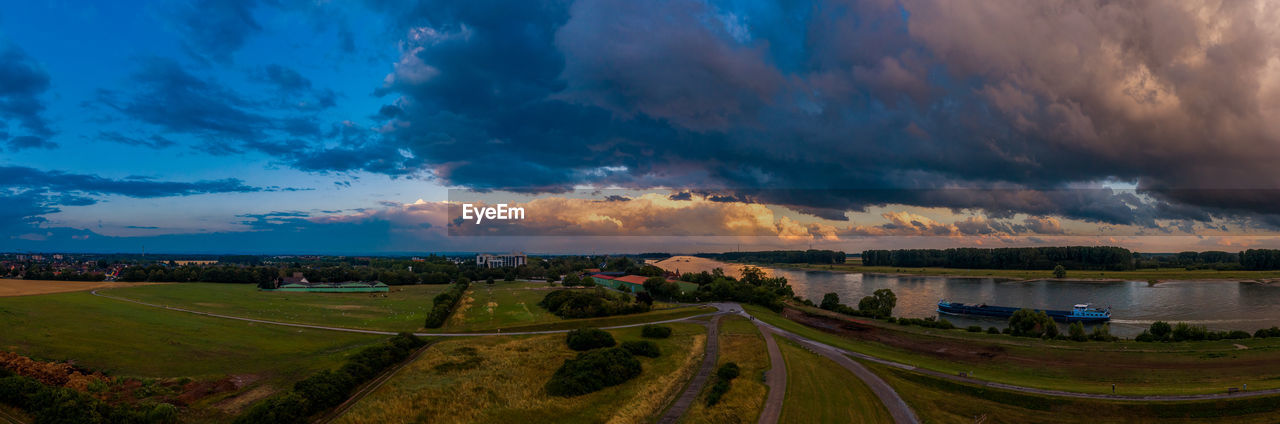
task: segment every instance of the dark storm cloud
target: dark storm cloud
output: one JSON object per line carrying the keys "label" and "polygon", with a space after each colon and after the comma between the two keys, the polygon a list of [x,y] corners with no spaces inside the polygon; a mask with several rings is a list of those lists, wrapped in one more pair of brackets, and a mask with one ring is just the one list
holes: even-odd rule
{"label": "dark storm cloud", "polygon": [[[98,101],[127,117],[151,125],[164,132],[194,135],[201,138],[201,144],[192,147],[203,152],[216,155],[229,155],[258,151],[291,162],[310,145],[300,139],[318,140],[326,135],[314,111],[332,105],[333,99],[311,101],[312,107],[298,108],[296,96],[290,95],[287,101],[270,101],[243,94],[220,84],[216,81],[198,76],[171,59],[151,58],[143,61],[140,67],[130,78],[131,88],[123,91],[99,90]],[[304,89],[311,84],[294,72],[281,69],[273,82],[284,88],[303,88],[303,96],[333,96],[328,90]],[[112,131],[99,134],[106,140],[127,144],[160,148],[172,145],[166,137],[154,136],[145,139],[123,136]]]}
{"label": "dark storm cloud", "polygon": [[19,123],[23,129],[36,136],[47,137],[52,135],[53,131],[43,115],[46,106],[39,98],[50,86],[50,79],[43,67],[24,51],[15,45],[0,41],[0,124],[9,119]]}
{"label": "dark storm cloud", "polygon": [[111,179],[94,175],[69,173],[60,171],[46,171],[20,166],[0,166],[0,187],[4,187],[43,192],[75,192],[102,195],[119,195],[142,198],[176,196],[216,193],[255,192],[264,190],[262,188],[245,185],[241,180],[232,178],[216,180],[205,180],[193,182],[181,182],[129,179]]}
{"label": "dark storm cloud", "polygon": [[145,137],[136,137],[126,136],[118,132],[112,131],[100,131],[96,138],[105,141],[127,145],[147,147],[155,149],[159,149],[171,147],[177,144],[165,137],[158,135],[152,135]]}
{"label": "dark storm cloud", "polygon": [[[1280,210],[1280,197],[1243,193],[1177,192],[1189,188],[1280,188],[1280,100],[1279,34],[1268,30],[1280,11],[1268,2],[1052,3],[868,1],[799,6],[674,0],[641,4],[625,1],[488,3],[483,1],[414,3],[373,2],[374,8],[391,14],[402,30],[401,57],[378,92],[392,103],[378,115],[387,121],[383,133],[362,143],[313,152],[299,166],[309,170],[361,170],[398,175],[425,172],[445,183],[483,189],[502,188],[556,191],[577,184],[614,184],[626,187],[735,188],[718,196],[747,196],[756,202],[788,205],[818,216],[842,220],[842,212],[891,203],[979,210],[1001,219],[1020,213],[1151,227],[1159,220],[1199,220]],[[1101,181],[1137,182],[1138,192],[1068,188]],[[851,198],[841,190],[882,190]],[[957,187],[997,188],[993,190],[951,190]]]}
{"label": "dark storm cloud", "polygon": [[180,33],[188,52],[195,56],[222,62],[230,62],[232,53],[242,47],[250,36],[263,29],[253,16],[253,9],[259,5],[258,0],[200,0],[196,2],[171,4],[172,8],[166,11],[172,23]]}
{"label": "dark storm cloud", "polygon": [[9,139],[5,142],[10,151],[17,151],[29,149],[54,149],[58,145],[42,137],[34,136],[18,136]]}

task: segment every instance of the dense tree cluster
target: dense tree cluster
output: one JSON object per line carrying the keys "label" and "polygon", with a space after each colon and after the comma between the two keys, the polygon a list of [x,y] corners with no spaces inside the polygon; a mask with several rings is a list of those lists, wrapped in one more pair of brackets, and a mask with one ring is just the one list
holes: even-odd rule
{"label": "dense tree cluster", "polygon": [[556,290],[549,293],[537,304],[561,318],[590,318],[646,312],[651,309],[651,304],[635,301],[627,294],[611,292],[601,288],[593,290]]}
{"label": "dense tree cluster", "polygon": [[570,349],[578,351],[586,351],[606,347],[613,347],[617,343],[609,332],[603,330],[591,328],[586,329],[579,329],[568,332],[566,336],[566,343]]}
{"label": "dense tree cluster", "polygon": [[978,269],[1004,269],[1049,270],[1060,264],[1068,270],[1125,270],[1134,268],[1133,253],[1126,249],[1117,247],[1070,246],[1066,247],[990,248],[871,250],[862,252],[862,264],[868,266],[923,267],[936,267]]}
{"label": "dense tree cluster", "polygon": [[642,370],[640,362],[624,349],[615,347],[580,353],[574,358],[566,360],[545,385],[548,394],[555,396],[570,397],[590,393],[623,383],[641,374]]}
{"label": "dense tree cluster", "polygon": [[433,300],[433,306],[424,322],[424,328],[437,328],[441,327],[452,313],[463,296],[469,285],[469,281],[464,277],[452,285],[446,290],[436,296]]}
{"label": "dense tree cluster", "polygon": [[792,264],[796,263],[815,264],[840,264],[845,263],[846,255],[844,251],[820,250],[787,250],[743,252],[708,253],[697,254],[696,256],[725,261],[757,263],[787,263]]}
{"label": "dense tree cluster", "polygon": [[1043,311],[1037,311],[1024,308],[1017,311],[1009,318],[1008,327],[1012,335],[1022,337],[1041,337],[1050,339],[1055,338],[1059,335],[1059,330],[1055,322]]}
{"label": "dense tree cluster", "polygon": [[169,266],[157,264],[128,266],[119,273],[119,281],[139,282],[143,281],[160,282],[203,282],[249,284],[262,284],[274,281],[280,274],[279,268],[262,266],[214,265],[197,265]]}
{"label": "dense tree cluster", "polygon": [[417,349],[425,345],[424,341],[408,333],[401,333],[383,344],[366,348],[349,358],[341,368],[335,371],[328,370],[317,373],[295,384],[293,390],[261,401],[245,411],[235,420],[235,424],[276,424],[307,423],[310,416],[338,405],[347,399],[355,388],[392,366],[406,359]]}
{"label": "dense tree cluster", "polygon": [[23,410],[33,417],[36,423],[93,423],[147,424],[174,423],[178,422],[178,408],[168,403],[147,403],[135,405],[111,405],[85,393],[70,388],[50,386],[28,377],[14,375],[0,367],[0,403]]}
{"label": "dense tree cluster", "polygon": [[1280,250],[1274,249],[1248,249],[1240,254],[1242,268],[1253,270],[1273,270],[1280,269]]}
{"label": "dense tree cluster", "polygon": [[841,304],[837,293],[825,293],[818,308],[848,315],[881,318],[886,318],[890,317],[897,301],[896,295],[889,289],[878,289],[871,295],[862,298],[857,309]]}
{"label": "dense tree cluster", "polygon": [[1204,326],[1193,325],[1183,322],[1172,325],[1163,321],[1156,321],[1134,339],[1138,342],[1169,342],[1235,339],[1246,339],[1251,337],[1250,333],[1241,330],[1225,331],[1210,331]]}
{"label": "dense tree cluster", "polygon": [[783,300],[794,297],[794,293],[785,277],[767,277],[763,271],[756,267],[748,266],[742,269],[742,278],[735,279],[724,274],[723,270],[716,268],[709,273],[705,271],[697,274],[688,273],[682,276],[681,280],[699,284],[698,290],[690,293],[683,293],[679,299],[683,301],[732,301],[760,305],[779,312],[783,307]]}

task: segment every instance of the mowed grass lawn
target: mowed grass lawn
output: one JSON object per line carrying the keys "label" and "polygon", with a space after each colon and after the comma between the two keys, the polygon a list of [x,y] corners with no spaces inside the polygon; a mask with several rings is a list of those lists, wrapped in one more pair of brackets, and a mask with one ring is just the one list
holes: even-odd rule
{"label": "mowed grass lawn", "polygon": [[392,286],[389,293],[311,293],[259,291],[255,285],[205,283],[179,283],[101,290],[100,293],[156,304],[212,313],[285,322],[323,325],[351,328],[390,331],[413,331],[421,329],[434,297],[446,289],[449,285],[424,285]]}
{"label": "mowed grass lawn", "polygon": [[144,306],[96,296],[86,292],[0,298],[0,348],[42,360],[73,361],[79,365],[116,375],[147,378],[188,377],[198,379],[237,375],[252,375],[257,378],[290,380],[303,378],[315,371],[341,366],[345,356],[363,347],[383,341],[385,337],[275,326],[214,318]]}
{"label": "mowed grass lawn", "polygon": [[656,302],[653,310],[646,313],[587,319],[562,319],[537,304],[549,293],[562,288],[549,288],[546,283],[500,282],[491,285],[480,282],[472,284],[454,313],[440,331],[449,332],[540,331],[592,327],[604,327],[673,319],[714,312],[711,308],[693,307],[680,307]]}
{"label": "mowed grass lawn", "polygon": [[1043,423],[1048,424],[1087,423],[1275,423],[1280,415],[1280,397],[1245,398],[1190,402],[1126,402],[1050,397],[1006,391],[947,381],[920,374],[863,361],[865,365],[888,382],[912,408],[922,422],[968,424],[979,420],[985,423]]}
{"label": "mowed grass lawn", "polygon": [[740,376],[731,382],[730,390],[726,392],[716,405],[709,407],[705,405],[705,397],[711,386],[710,382],[699,398],[682,417],[681,422],[692,424],[712,423],[717,424],[745,423],[754,422],[758,419],[769,389],[764,383],[764,374],[771,366],[764,339],[754,324],[742,316],[726,316],[720,320],[719,336],[720,348],[717,366],[730,362],[736,363],[740,368]]}
{"label": "mowed grass lawn", "polygon": [[778,337],[777,342],[786,362],[787,376],[786,395],[779,422],[800,424],[815,423],[889,423],[893,421],[887,410],[873,392],[855,376],[834,362],[804,349],[792,341]]}
{"label": "mowed grass lawn", "polygon": [[907,327],[894,332],[895,325],[884,324],[879,331],[917,347],[908,349],[875,341],[838,335],[803,325],[760,307],[744,305],[751,314],[774,325],[820,342],[877,357],[945,373],[969,372],[976,378],[1028,387],[1088,393],[1110,393],[1112,383],[1117,384],[1117,393],[1133,395],[1222,393],[1227,388],[1248,384],[1250,389],[1280,388],[1280,368],[1273,365],[1280,361],[1280,339],[1252,339],[1228,341],[1174,343],[1102,342],[1051,342],[1000,335],[967,333],[961,330],[923,330],[918,327]]}
{"label": "mowed grass lawn", "polygon": [[[641,375],[625,383],[593,393],[570,398],[551,397],[545,393],[544,385],[559,366],[577,353],[567,348],[564,334],[512,337],[471,337],[444,340],[434,345],[419,359],[402,370],[384,385],[357,403],[334,422],[347,424],[370,423],[641,423],[652,422],[663,408],[678,394],[696,370],[705,348],[705,328],[697,324],[674,323],[672,338],[655,340],[663,354],[657,358],[639,358],[643,368]],[[638,327],[610,331],[619,342],[640,339]]]}

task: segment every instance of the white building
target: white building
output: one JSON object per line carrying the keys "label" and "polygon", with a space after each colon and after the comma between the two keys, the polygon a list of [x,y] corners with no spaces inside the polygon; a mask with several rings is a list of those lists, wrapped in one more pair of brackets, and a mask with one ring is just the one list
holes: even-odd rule
{"label": "white building", "polygon": [[522,253],[512,253],[510,254],[497,255],[485,254],[477,254],[476,259],[476,264],[481,267],[491,268],[506,267],[514,267],[527,264],[527,256]]}

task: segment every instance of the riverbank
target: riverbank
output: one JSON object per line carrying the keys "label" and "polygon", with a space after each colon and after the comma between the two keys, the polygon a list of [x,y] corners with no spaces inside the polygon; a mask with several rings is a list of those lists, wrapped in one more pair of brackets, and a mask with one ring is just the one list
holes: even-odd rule
{"label": "riverbank", "polygon": [[[827,264],[754,263],[748,265],[787,269],[792,269],[905,276],[928,276],[974,278],[991,278],[1027,281],[1056,280],[1051,270],[962,269],[958,268],[912,268],[881,266],[864,266],[859,263]],[[1255,282],[1266,284],[1280,284],[1280,270],[1258,271],[1239,270],[1235,271],[1200,270],[1188,270],[1181,268],[1160,268],[1125,271],[1068,271],[1063,281],[1144,281],[1153,282],[1176,281],[1232,281]]]}

